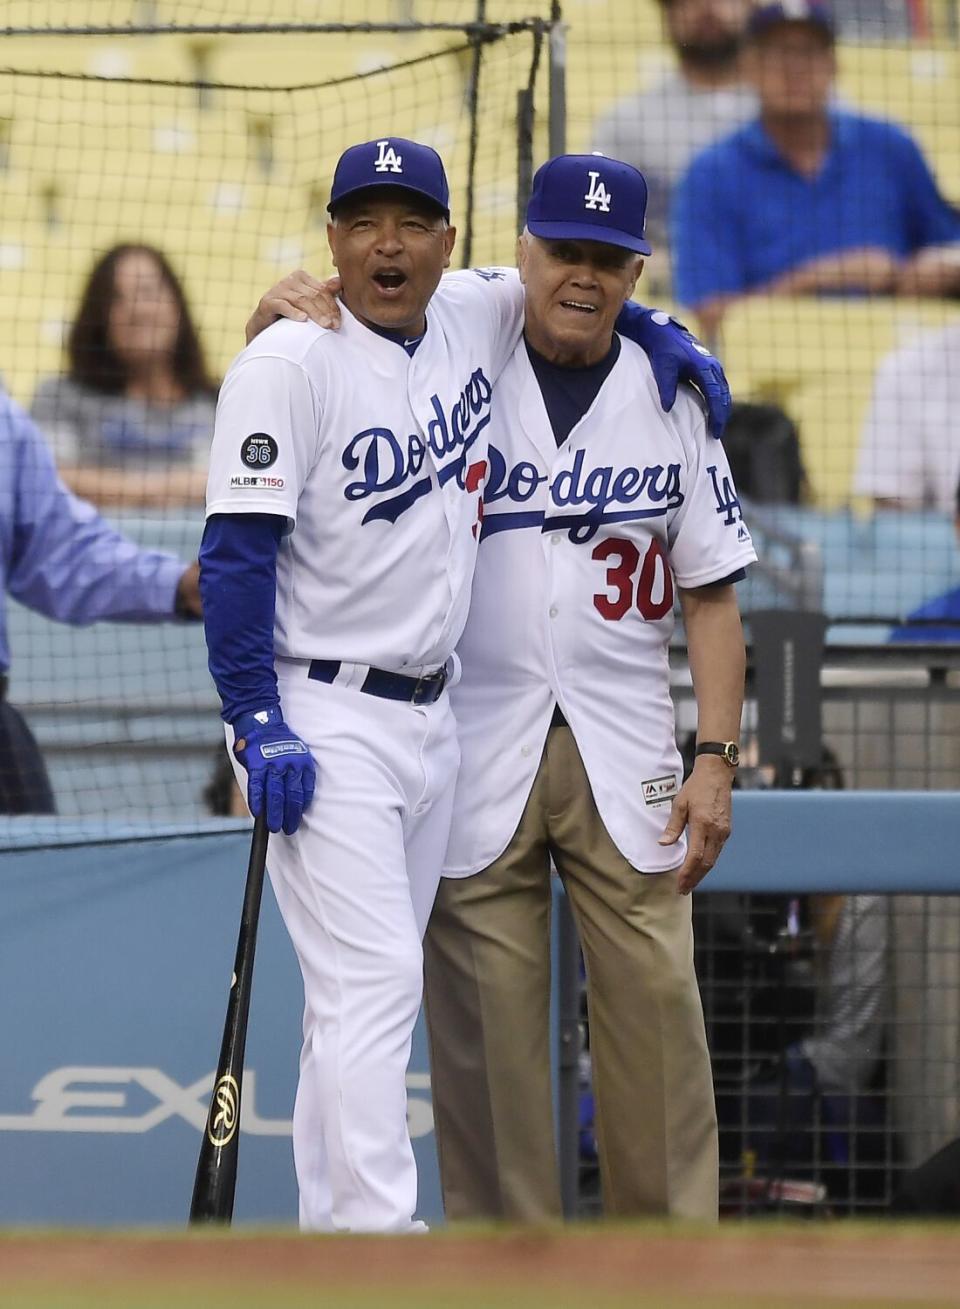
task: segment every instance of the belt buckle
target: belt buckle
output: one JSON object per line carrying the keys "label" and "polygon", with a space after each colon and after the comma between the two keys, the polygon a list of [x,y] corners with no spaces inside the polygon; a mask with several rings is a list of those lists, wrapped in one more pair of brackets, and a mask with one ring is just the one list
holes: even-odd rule
{"label": "belt buckle", "polygon": [[[418,704],[425,702],[432,703],[439,697],[446,680],[446,669],[444,667],[433,673],[417,678],[411,697],[411,703]],[[432,690],[435,686],[435,693],[428,702],[426,696],[428,690]]]}

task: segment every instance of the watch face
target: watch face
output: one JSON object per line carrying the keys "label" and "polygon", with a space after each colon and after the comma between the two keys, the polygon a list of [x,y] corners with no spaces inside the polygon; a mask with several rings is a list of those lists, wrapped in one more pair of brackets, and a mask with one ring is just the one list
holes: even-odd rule
{"label": "watch face", "polygon": [[740,755],[739,746],[733,742],[728,742],[724,748],[724,757],[726,761],[730,766],[734,767],[739,764]]}

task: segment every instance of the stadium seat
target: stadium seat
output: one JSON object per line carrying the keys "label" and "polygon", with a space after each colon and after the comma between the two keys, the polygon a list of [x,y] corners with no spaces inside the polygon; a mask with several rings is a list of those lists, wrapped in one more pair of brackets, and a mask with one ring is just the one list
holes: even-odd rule
{"label": "stadium seat", "polygon": [[[798,562],[797,549],[802,543],[816,548],[811,564],[818,560],[823,576],[823,610],[831,619],[859,618],[897,622],[926,600],[954,586],[960,573],[960,552],[952,516],[934,513],[903,513],[891,510],[862,516],[846,510],[824,511],[800,506],[751,506],[746,513],[763,567],[749,570],[747,580],[737,588],[743,610],[788,604],[793,594],[788,586],[798,584],[803,564]],[[770,572],[776,569],[785,570],[783,583],[778,585]]]}
{"label": "stadium seat", "polygon": [[853,470],[876,367],[886,353],[924,328],[943,324],[957,315],[951,302],[868,299],[797,299],[756,297],[734,305],[723,320],[721,350],[735,394],[742,399],[774,400],[798,423],[806,468],[816,503],[825,509],[848,503]]}

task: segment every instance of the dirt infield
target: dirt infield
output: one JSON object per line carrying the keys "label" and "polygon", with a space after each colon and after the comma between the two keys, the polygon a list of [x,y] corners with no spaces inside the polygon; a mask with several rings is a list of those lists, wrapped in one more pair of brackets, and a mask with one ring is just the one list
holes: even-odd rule
{"label": "dirt infield", "polygon": [[816,1305],[848,1309],[901,1306],[960,1307],[960,1227],[797,1226],[733,1226],[702,1232],[646,1226],[535,1232],[437,1233],[418,1238],[310,1237],[243,1233],[169,1235],[45,1234],[0,1236],[0,1305],[5,1309],[168,1309],[299,1309],[308,1305],[344,1309],[614,1309],[738,1309]]}

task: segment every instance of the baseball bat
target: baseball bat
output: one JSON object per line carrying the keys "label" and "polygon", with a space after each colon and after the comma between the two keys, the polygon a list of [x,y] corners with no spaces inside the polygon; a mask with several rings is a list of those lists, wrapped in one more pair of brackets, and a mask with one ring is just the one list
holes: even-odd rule
{"label": "baseball bat", "polygon": [[190,1223],[218,1222],[229,1224],[233,1214],[238,1158],[242,1080],[256,941],[269,833],[264,809],[255,821],[251,845],[234,968],[216,1077],[200,1149],[190,1213]]}

